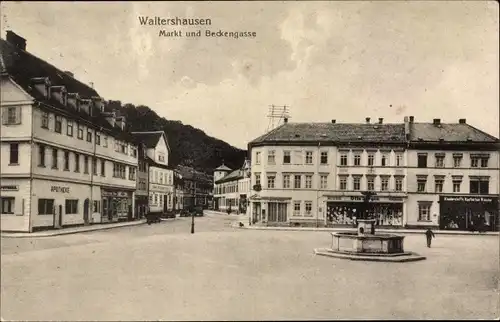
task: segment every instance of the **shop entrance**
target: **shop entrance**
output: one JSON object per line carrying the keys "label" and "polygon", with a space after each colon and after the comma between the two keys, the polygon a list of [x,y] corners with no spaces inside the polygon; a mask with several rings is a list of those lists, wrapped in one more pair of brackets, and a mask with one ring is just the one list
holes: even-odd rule
{"label": "shop entrance", "polygon": [[271,202],[269,203],[268,204],[268,222],[278,222],[280,223],[287,222],[287,204],[285,203],[281,203]]}
{"label": "shop entrance", "polygon": [[85,199],[84,204],[84,215],[83,213],[84,224],[89,224],[89,199]]}

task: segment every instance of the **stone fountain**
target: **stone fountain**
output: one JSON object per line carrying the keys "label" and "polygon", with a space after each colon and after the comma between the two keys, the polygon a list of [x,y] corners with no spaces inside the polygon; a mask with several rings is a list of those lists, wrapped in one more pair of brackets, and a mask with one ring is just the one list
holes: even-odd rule
{"label": "stone fountain", "polygon": [[357,219],[357,232],[343,232],[331,233],[332,237],[331,248],[319,248],[314,251],[318,255],[355,260],[395,262],[401,262],[416,261],[426,259],[424,257],[412,252],[404,252],[404,236],[392,234],[380,234],[375,232],[375,226],[376,220],[367,218],[366,214],[369,207],[369,202],[374,193],[365,191],[364,196],[363,219]]}

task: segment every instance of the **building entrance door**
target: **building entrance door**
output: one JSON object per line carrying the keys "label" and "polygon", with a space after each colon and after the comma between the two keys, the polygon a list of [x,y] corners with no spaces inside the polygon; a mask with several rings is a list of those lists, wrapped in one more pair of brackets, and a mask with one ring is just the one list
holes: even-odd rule
{"label": "building entrance door", "polygon": [[87,197],[84,202],[84,215],[83,213],[84,224],[89,224],[89,200]]}
{"label": "building entrance door", "polygon": [[287,204],[285,203],[276,203],[270,202],[272,203],[268,203],[268,222],[278,222],[282,223],[287,221]]}

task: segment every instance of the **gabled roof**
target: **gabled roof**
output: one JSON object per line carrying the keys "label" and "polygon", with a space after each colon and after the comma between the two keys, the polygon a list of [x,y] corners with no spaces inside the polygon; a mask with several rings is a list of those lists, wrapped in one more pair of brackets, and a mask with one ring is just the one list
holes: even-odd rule
{"label": "gabled roof", "polygon": [[238,179],[242,179],[244,176],[244,172],[240,169],[238,169],[231,172],[222,178],[216,181],[215,183],[221,183],[238,180]]}
{"label": "gabled roof", "polygon": [[150,157],[146,156],[145,159],[148,163],[150,167],[156,167],[169,170],[174,170],[174,168],[173,167],[168,165],[162,164],[156,162],[152,159]]}
{"label": "gabled roof", "polygon": [[441,140],[445,142],[466,142],[468,141],[485,143],[492,142],[490,143],[498,142],[498,139],[466,123],[441,123],[437,124],[429,123],[412,123],[410,126],[410,132],[411,134],[410,141],[438,142]]}
{"label": "gabled roof", "polygon": [[222,165],[215,169],[215,171],[226,171],[228,172],[233,170],[231,169],[225,165],[223,163]]}
{"label": "gabled roof", "polygon": [[80,97],[89,99],[93,97],[99,97],[99,94],[91,87],[79,81],[72,76],[47,62],[12,44],[5,40],[0,38],[0,60],[2,64],[2,72],[6,72],[10,78],[26,92],[38,102],[41,103],[40,108],[56,112],[67,117],[84,123],[88,123],[117,138],[129,142],[136,143],[135,139],[127,132],[123,131],[117,126],[112,127],[110,123],[106,121],[105,117],[97,107],[91,105],[91,115],[62,104],[58,101],[52,98],[45,97],[32,86],[32,78],[48,77],[53,86],[65,86],[68,93],[78,93]]}
{"label": "gabled roof", "polygon": [[148,149],[152,149],[156,147],[161,137],[163,136],[168,150],[170,153],[170,148],[166,135],[164,131],[144,131],[140,132],[132,132],[132,135],[145,144]]}
{"label": "gabled roof", "polygon": [[192,180],[201,182],[212,183],[213,178],[210,176],[202,172],[198,171],[193,168],[181,165],[176,166],[176,171],[181,175],[182,179],[187,180]]}
{"label": "gabled roof", "polygon": [[404,143],[405,138],[404,129],[404,124],[358,124],[336,123],[286,123],[250,142],[250,145],[261,143],[286,142],[365,142]]}

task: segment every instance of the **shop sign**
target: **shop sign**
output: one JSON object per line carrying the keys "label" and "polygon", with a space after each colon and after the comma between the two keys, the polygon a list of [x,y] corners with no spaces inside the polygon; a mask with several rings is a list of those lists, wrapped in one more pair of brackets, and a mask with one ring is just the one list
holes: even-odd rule
{"label": "shop sign", "polygon": [[328,199],[328,201],[339,201],[343,199],[339,196],[329,196]]}
{"label": "shop sign", "polygon": [[0,186],[0,190],[3,191],[17,191],[19,190],[19,186],[15,185],[2,185],[4,186]]}
{"label": "shop sign", "polygon": [[51,186],[51,192],[68,193],[70,192],[70,188],[69,187],[57,186]]}
{"label": "shop sign", "polygon": [[440,199],[441,202],[453,202],[474,203],[491,203],[495,202],[497,198],[489,197],[485,197],[477,196],[479,197],[459,196],[441,196]]}
{"label": "shop sign", "polygon": [[151,184],[151,190],[157,191],[160,192],[166,192],[164,193],[170,192],[170,191],[169,187],[153,184],[152,186]]}
{"label": "shop sign", "polygon": [[103,197],[124,197],[124,198],[128,197],[128,193],[127,192],[119,191],[102,191],[102,193],[101,193]]}

